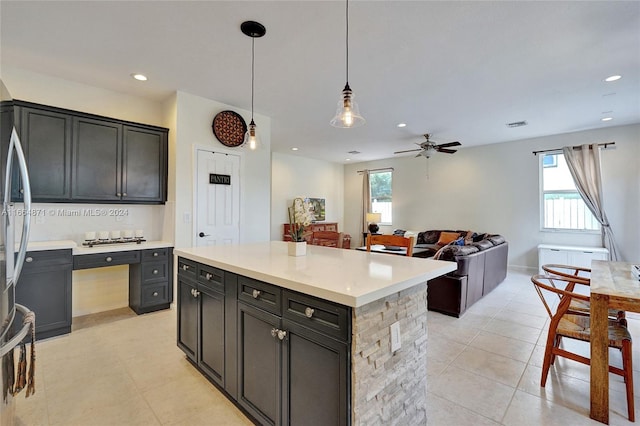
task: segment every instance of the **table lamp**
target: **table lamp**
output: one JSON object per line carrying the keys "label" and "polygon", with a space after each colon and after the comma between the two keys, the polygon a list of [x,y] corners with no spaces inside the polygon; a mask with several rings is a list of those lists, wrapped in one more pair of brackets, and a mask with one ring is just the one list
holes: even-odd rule
{"label": "table lamp", "polygon": [[370,234],[374,234],[378,232],[379,228],[377,224],[381,221],[381,213],[367,213],[366,215],[366,219],[369,223],[368,227]]}

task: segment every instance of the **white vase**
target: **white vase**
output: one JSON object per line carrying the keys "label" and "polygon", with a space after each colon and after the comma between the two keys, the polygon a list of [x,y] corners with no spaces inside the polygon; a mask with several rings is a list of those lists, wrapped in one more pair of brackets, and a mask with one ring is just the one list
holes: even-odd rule
{"label": "white vase", "polygon": [[302,256],[306,255],[306,248],[307,244],[306,241],[302,241],[304,242],[288,242],[288,255],[291,256]]}

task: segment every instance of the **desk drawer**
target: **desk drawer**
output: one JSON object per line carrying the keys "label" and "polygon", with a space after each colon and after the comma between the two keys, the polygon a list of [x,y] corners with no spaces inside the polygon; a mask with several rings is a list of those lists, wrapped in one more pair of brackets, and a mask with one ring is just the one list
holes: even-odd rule
{"label": "desk drawer", "polygon": [[291,320],[308,328],[313,329],[332,337],[345,341],[349,341],[350,335],[349,323],[350,315],[350,311],[348,307],[310,296],[305,295],[287,290],[283,290],[283,300],[284,308],[283,317]]}
{"label": "desk drawer", "polygon": [[169,286],[168,282],[163,282],[165,283],[151,284],[142,286],[141,307],[152,306],[160,304],[169,303],[169,294],[168,290]]}
{"label": "desk drawer", "polygon": [[70,249],[61,249],[59,250],[31,251],[26,253],[25,260],[23,267],[23,271],[26,272],[32,270],[54,266],[65,266],[73,263],[72,250]]}
{"label": "desk drawer", "polygon": [[148,261],[162,260],[166,260],[169,254],[170,248],[160,248],[156,249],[151,249],[141,250],[141,261],[145,262]]}
{"label": "desk drawer", "polygon": [[282,290],[278,287],[267,283],[242,276],[238,276],[238,299],[272,313],[281,315],[282,305]]}
{"label": "desk drawer", "polygon": [[135,264],[140,262],[140,250],[131,251],[115,252],[82,255],[78,255],[74,256],[74,263],[73,270],[92,268],[129,264]]}
{"label": "desk drawer", "polygon": [[142,272],[142,283],[144,284],[148,282],[159,281],[165,281],[169,278],[168,275],[168,264],[166,260],[165,261],[153,262],[141,262]]}

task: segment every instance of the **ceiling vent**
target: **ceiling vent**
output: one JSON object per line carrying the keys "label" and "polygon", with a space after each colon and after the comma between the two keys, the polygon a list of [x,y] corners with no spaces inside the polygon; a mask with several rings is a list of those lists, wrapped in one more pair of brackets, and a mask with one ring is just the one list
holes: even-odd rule
{"label": "ceiling vent", "polygon": [[512,128],[526,126],[528,123],[525,121],[516,121],[518,122],[513,122],[505,124],[510,128]]}
{"label": "ceiling vent", "polygon": [[354,155],[362,153],[358,151],[353,150],[355,151],[349,151],[348,154]]}

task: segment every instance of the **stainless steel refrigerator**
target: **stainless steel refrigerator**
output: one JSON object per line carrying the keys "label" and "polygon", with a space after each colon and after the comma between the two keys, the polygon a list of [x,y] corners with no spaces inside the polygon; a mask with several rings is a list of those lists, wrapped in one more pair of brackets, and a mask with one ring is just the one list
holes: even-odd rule
{"label": "stainless steel refrigerator", "polygon": [[[14,380],[14,348],[29,334],[29,324],[21,326],[23,317],[30,313],[28,308],[15,303],[15,289],[25,258],[31,218],[31,195],[27,167],[16,124],[16,118],[12,99],[0,78],[0,117],[0,198],[2,202],[0,225],[0,381],[2,388],[0,407],[0,426],[13,425],[15,411],[13,397],[10,391]],[[12,178],[21,180],[23,190],[23,202],[18,204],[11,203],[11,184]]]}

